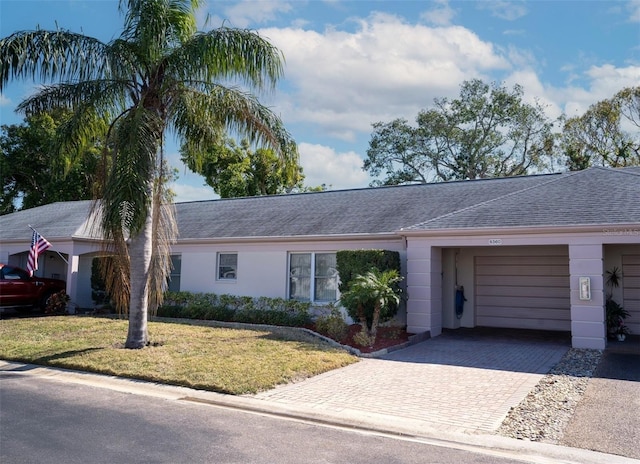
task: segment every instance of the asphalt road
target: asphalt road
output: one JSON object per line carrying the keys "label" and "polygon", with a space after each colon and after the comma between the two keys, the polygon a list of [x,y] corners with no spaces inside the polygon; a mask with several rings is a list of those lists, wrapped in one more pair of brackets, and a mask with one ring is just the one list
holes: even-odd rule
{"label": "asphalt road", "polygon": [[114,463],[279,463],[399,463],[493,463],[502,464],[523,462],[492,451],[479,452],[436,446],[417,439],[404,439],[301,422],[203,404],[136,395],[84,385],[67,383],[4,371],[0,376],[0,462],[7,464],[36,463],[85,464]]}
{"label": "asphalt road", "polygon": [[640,459],[640,344],[636,342],[620,346],[612,346],[606,351],[594,375],[590,380],[584,395],[564,432],[561,442],[564,445]]}

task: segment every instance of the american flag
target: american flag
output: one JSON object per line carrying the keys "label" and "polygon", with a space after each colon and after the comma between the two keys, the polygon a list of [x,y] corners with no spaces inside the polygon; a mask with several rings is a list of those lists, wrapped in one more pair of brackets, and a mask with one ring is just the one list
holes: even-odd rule
{"label": "american flag", "polygon": [[31,275],[38,269],[38,258],[39,254],[51,247],[51,244],[43,237],[39,233],[34,230],[33,232],[30,251],[28,258],[27,265],[27,269]]}

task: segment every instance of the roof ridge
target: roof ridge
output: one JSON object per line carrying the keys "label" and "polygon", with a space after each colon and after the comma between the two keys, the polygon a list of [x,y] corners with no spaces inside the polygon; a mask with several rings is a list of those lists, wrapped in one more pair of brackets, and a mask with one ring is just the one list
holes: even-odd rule
{"label": "roof ridge", "polygon": [[[640,166],[627,166],[615,168],[606,167],[602,166],[593,166],[587,169],[597,169],[609,172],[617,173],[635,176],[640,178]],[[632,171],[631,169],[637,169],[637,172]]]}
{"label": "roof ridge", "polygon": [[428,224],[435,221],[463,212],[468,211],[473,209],[505,198],[541,187],[560,180],[561,179],[575,175],[584,171],[574,171],[576,172],[553,173],[558,177],[553,177],[549,180],[545,182],[501,195],[461,209],[438,216],[431,219],[405,228],[401,228],[400,230],[405,230],[422,225]]}
{"label": "roof ridge", "polygon": [[250,196],[219,198],[203,200],[189,200],[175,203],[175,205],[183,205],[199,203],[245,200],[282,198],[290,198],[298,196],[304,196],[330,194],[340,194],[350,192],[377,191],[399,189],[420,188],[444,185],[459,184],[473,182],[490,182],[510,180],[521,178],[543,177],[548,176],[556,176],[564,173],[552,172],[550,173],[539,173],[527,175],[522,175],[499,177],[493,177],[470,179],[456,179],[439,182],[416,183],[359,187],[336,189],[329,189],[320,191],[298,192]]}

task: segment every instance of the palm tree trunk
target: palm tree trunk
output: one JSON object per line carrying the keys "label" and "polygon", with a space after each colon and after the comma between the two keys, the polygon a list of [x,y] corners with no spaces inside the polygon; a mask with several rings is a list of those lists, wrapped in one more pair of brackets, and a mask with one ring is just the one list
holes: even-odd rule
{"label": "palm tree trunk", "polygon": [[147,320],[149,297],[149,275],[153,244],[153,216],[152,206],[150,206],[144,227],[139,234],[131,238],[130,249],[129,248],[131,266],[130,283],[129,328],[125,348],[138,349],[145,347],[148,342],[148,335]]}
{"label": "palm tree trunk", "polygon": [[357,309],[358,318],[359,318],[362,328],[363,331],[368,334],[368,326],[363,304],[359,303]]}
{"label": "palm tree trunk", "polygon": [[378,303],[376,303],[374,309],[373,318],[372,322],[371,329],[369,332],[370,338],[371,336],[372,343],[374,342],[377,335],[377,330],[379,322],[380,315],[381,309],[381,305]]}

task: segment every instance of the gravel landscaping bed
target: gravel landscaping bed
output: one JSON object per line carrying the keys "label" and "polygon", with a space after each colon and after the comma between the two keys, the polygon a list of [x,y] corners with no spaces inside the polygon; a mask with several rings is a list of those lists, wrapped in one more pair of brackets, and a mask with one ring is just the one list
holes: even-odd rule
{"label": "gravel landscaping bed", "polygon": [[553,369],[546,375],[517,407],[512,408],[496,433],[505,436],[518,439],[551,443],[557,443],[583,394],[603,354],[601,350],[570,349]]}

